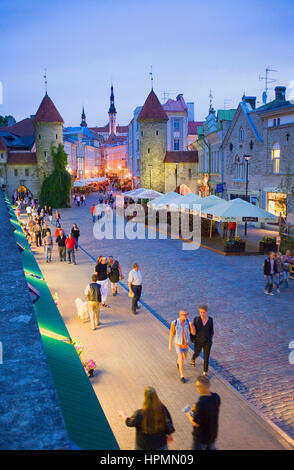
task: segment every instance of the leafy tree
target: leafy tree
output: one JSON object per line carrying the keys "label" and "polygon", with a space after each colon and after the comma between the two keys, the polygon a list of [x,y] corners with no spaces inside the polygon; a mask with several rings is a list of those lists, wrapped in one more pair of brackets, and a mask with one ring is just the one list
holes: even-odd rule
{"label": "leafy tree", "polygon": [[50,206],[56,208],[62,208],[69,207],[70,203],[70,194],[72,183],[71,175],[66,171],[67,159],[67,155],[62,144],[59,144],[57,149],[52,146],[51,151],[53,158],[54,166],[54,170],[43,182],[40,195],[40,202],[44,205]]}
{"label": "leafy tree", "polygon": [[8,121],[10,118],[13,124],[17,122],[16,121],[15,118],[11,115],[7,115],[5,116],[0,116],[0,127],[3,126],[8,126]]}

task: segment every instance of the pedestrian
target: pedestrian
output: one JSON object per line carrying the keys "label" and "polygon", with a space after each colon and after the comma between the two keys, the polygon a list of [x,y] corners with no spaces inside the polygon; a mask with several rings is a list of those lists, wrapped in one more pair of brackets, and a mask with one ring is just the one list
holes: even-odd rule
{"label": "pedestrian", "polygon": [[101,285],[97,281],[97,275],[93,273],[91,280],[93,282],[89,283],[85,290],[85,295],[88,301],[88,310],[90,318],[91,330],[95,330],[95,327],[99,327],[99,318],[101,299]]}
{"label": "pedestrian", "polygon": [[280,293],[280,287],[283,283],[283,265],[282,256],[281,252],[277,252],[276,255],[277,274],[276,275],[277,280],[276,285],[276,292],[279,293]]}
{"label": "pedestrian", "polygon": [[59,254],[60,262],[65,261],[66,261],[66,246],[65,241],[66,243],[66,238],[62,229],[61,231],[60,229],[59,234],[56,238],[56,242],[58,246],[58,250]]}
{"label": "pedestrian", "polygon": [[71,233],[69,234],[65,242],[66,250],[68,258],[68,263],[70,264],[73,262],[74,265],[76,265],[75,252],[75,240]]}
{"label": "pedestrian", "polygon": [[222,225],[222,233],[223,239],[226,239],[227,238],[228,226],[228,222],[223,222]]}
{"label": "pedestrian", "polygon": [[41,247],[42,245],[41,228],[40,224],[36,221],[36,222],[33,227],[33,231],[35,235],[35,239],[36,245],[37,247]]}
{"label": "pedestrian", "polygon": [[116,260],[114,260],[113,256],[109,256],[108,261],[108,275],[110,282],[113,296],[117,296],[118,294],[117,289],[118,291],[118,283],[123,277],[121,268],[119,262]]}
{"label": "pedestrian", "polygon": [[133,264],[133,269],[129,272],[128,279],[129,295],[132,299],[132,304],[131,308],[133,314],[136,314],[137,309],[139,309],[138,303],[141,297],[142,289],[142,275],[140,270],[139,269],[139,265],[136,263]]}
{"label": "pedestrian", "polygon": [[77,206],[80,207],[80,198],[81,200],[79,193],[76,197]]}
{"label": "pedestrian", "polygon": [[46,235],[43,239],[44,245],[45,246],[46,262],[48,263],[52,261],[52,260],[53,240],[49,229],[47,229]]}
{"label": "pedestrian", "polygon": [[97,279],[98,281],[101,286],[102,306],[106,308],[110,308],[110,306],[106,304],[109,283],[108,279],[107,266],[107,261],[105,257],[101,256],[99,256],[95,268],[95,274],[97,275]]}
{"label": "pedestrian", "polygon": [[96,208],[94,204],[94,202],[91,206],[90,210],[91,212],[93,223],[95,223],[96,219]]}
{"label": "pedestrian", "polygon": [[169,340],[169,351],[172,352],[172,343],[174,338],[175,349],[177,354],[177,359],[176,363],[179,370],[180,376],[180,381],[185,384],[184,371],[184,361],[186,360],[190,342],[190,336],[195,334],[195,330],[194,326],[188,318],[188,313],[183,310],[179,310],[179,318],[173,321],[171,324]]}
{"label": "pedestrian", "polygon": [[210,352],[212,344],[212,340],[214,333],[214,328],[213,321],[212,317],[208,316],[208,306],[203,304],[199,306],[199,316],[195,316],[193,323],[195,330],[195,335],[192,337],[194,345],[194,351],[191,362],[191,366],[195,367],[195,361],[200,354],[201,350],[203,349],[204,360],[203,369],[203,375],[207,375],[208,369],[209,360]]}
{"label": "pedestrian", "polygon": [[78,243],[80,235],[80,233],[79,229],[76,224],[73,224],[72,231],[71,229],[71,234],[75,240],[75,250],[78,250]]}
{"label": "pedestrian", "polygon": [[29,221],[32,217],[32,209],[30,205],[29,204],[26,208],[26,211],[28,219]]}
{"label": "pedestrian", "polygon": [[219,412],[221,401],[219,395],[210,391],[210,381],[208,377],[198,376],[196,383],[196,387],[197,391],[200,396],[198,400],[194,405],[191,410],[187,409],[186,415],[193,427],[192,433],[193,437],[192,450],[216,450],[215,442],[216,442],[218,431]]}
{"label": "pedestrian", "polygon": [[61,218],[60,212],[56,209],[55,214],[56,223],[56,227],[61,227],[61,226],[60,222]]}
{"label": "pedestrian", "polygon": [[172,435],[175,431],[171,416],[168,410],[162,403],[158,397],[156,390],[152,387],[146,387],[144,391],[144,400],[143,407],[134,412],[132,416],[128,417],[123,411],[119,411],[118,413],[128,427],[136,427],[136,433],[135,450],[168,450],[168,443],[172,441]]}
{"label": "pedestrian", "polygon": [[85,194],[82,194],[81,197],[81,203],[82,205],[86,205],[86,199]]}
{"label": "pedestrian", "polygon": [[[112,212],[111,208],[108,204],[105,208],[105,213],[107,222],[108,221],[110,221],[111,216],[111,212]],[[106,203],[107,205],[107,202]]]}
{"label": "pedestrian", "polygon": [[51,231],[48,227],[46,223],[44,223],[42,227],[41,233],[42,239],[43,241],[46,236],[47,236],[47,233],[48,231],[51,235]]}
{"label": "pedestrian", "polygon": [[264,292],[265,294],[273,296],[274,295],[272,291],[275,283],[275,279],[277,272],[277,265],[275,257],[275,252],[271,252],[269,256],[264,262],[264,276],[267,280],[267,283],[265,287]]}
{"label": "pedestrian", "polygon": [[48,218],[49,218],[49,222],[52,224],[53,211],[51,206],[49,206],[47,210]]}
{"label": "pedestrian", "polygon": [[287,289],[289,287],[288,280],[289,282],[290,270],[290,265],[294,263],[294,259],[292,258],[290,250],[287,250],[285,254],[285,255],[282,256],[283,269],[283,273],[284,285]]}

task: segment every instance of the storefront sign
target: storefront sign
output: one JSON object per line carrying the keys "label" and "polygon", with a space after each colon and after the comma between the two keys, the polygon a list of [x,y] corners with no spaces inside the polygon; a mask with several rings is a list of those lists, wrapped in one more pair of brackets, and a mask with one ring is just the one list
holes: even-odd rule
{"label": "storefront sign", "polygon": [[221,184],[217,184],[216,187],[216,192],[219,193],[223,193],[224,191],[224,186],[221,182]]}
{"label": "storefront sign", "polygon": [[245,222],[258,222],[258,217],[242,217],[242,221]]}
{"label": "storefront sign", "polygon": [[213,219],[213,215],[211,214],[207,214],[207,219],[213,220],[211,219]]}

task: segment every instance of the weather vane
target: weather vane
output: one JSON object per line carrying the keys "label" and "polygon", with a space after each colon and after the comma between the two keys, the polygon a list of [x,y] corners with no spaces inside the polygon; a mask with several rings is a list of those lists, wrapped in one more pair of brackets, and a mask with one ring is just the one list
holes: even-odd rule
{"label": "weather vane", "polygon": [[45,91],[47,95],[47,70],[45,67],[44,75],[43,75],[45,86]]}
{"label": "weather vane", "polygon": [[153,79],[152,64],[150,67],[150,72],[149,73],[151,81],[151,88],[153,91]]}

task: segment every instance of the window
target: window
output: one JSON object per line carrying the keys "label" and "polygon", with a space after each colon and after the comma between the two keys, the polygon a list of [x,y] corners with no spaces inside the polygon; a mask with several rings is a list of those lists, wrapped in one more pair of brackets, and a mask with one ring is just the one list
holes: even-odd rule
{"label": "window", "polygon": [[141,135],[143,138],[143,131],[141,131]]}
{"label": "window", "polygon": [[25,176],[29,176],[29,170],[27,167],[25,170]]}
{"label": "window", "polygon": [[176,151],[180,150],[180,143],[179,139],[174,139],[174,150]]}
{"label": "window", "polygon": [[4,155],[5,154],[1,153],[1,159],[3,159]]}
{"label": "window", "polygon": [[150,148],[149,149],[148,147],[147,152],[150,153]]}
{"label": "window", "polygon": [[174,122],[174,128],[175,130],[179,130],[180,128],[180,121],[177,119],[175,119]]}
{"label": "window", "polygon": [[159,133],[159,132],[160,131],[156,130],[156,134],[158,137]]}
{"label": "window", "polygon": [[18,176],[18,169],[14,169],[14,176]]}
{"label": "window", "polygon": [[273,172],[276,174],[280,173],[280,148],[279,143],[275,143],[272,148],[271,154],[271,158],[273,162]]}
{"label": "window", "polygon": [[3,168],[0,168],[0,177],[3,177]]}
{"label": "window", "polygon": [[191,180],[192,175],[192,171],[190,167],[188,170],[188,176]]}
{"label": "window", "polygon": [[244,141],[244,129],[241,127],[240,126],[239,133],[239,141],[242,142]]}
{"label": "window", "polygon": [[139,146],[139,139],[137,139],[136,142],[136,152],[139,152],[140,147]]}
{"label": "window", "polygon": [[39,140],[41,140],[41,135],[39,134],[38,138],[39,136]]}
{"label": "window", "polygon": [[56,141],[58,138],[58,134],[56,134]]}
{"label": "window", "polygon": [[238,156],[240,155],[236,155],[235,160],[235,179],[238,180],[245,180],[245,166],[244,161]]}

